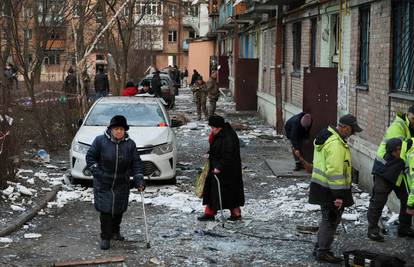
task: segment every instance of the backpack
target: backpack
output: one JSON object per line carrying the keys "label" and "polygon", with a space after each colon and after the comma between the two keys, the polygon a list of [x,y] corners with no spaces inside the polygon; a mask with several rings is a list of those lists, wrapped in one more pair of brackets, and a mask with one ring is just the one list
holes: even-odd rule
{"label": "backpack", "polygon": [[384,254],[380,253],[376,253],[363,250],[354,250],[350,251],[344,252],[345,266],[348,267],[404,267],[406,262],[402,260],[397,257]]}

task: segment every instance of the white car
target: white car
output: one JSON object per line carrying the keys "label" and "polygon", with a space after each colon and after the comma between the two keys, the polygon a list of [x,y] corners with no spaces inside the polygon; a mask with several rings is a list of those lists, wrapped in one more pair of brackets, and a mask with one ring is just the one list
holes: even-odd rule
{"label": "white car", "polygon": [[86,167],[86,163],[85,156],[96,136],[103,134],[109,124],[111,118],[116,115],[122,115],[127,118],[127,122],[130,127],[128,133],[131,139],[134,140],[137,146],[137,152],[143,162],[144,174],[145,179],[150,180],[168,180],[169,183],[175,184],[176,180],[176,168],[177,158],[176,139],[169,116],[164,106],[158,98],[152,97],[144,97],[136,96],[134,97],[104,97],[97,100],[91,108],[84,120],[79,121],[79,129],[72,142],[70,153],[70,172],[72,181],[79,179],[93,179],[90,172]]}

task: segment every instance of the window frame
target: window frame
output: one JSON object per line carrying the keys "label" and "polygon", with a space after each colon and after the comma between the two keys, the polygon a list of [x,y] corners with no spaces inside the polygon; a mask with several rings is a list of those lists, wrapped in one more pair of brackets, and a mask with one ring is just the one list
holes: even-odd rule
{"label": "window frame", "polygon": [[[370,29],[370,23],[371,17],[370,10],[370,6],[364,6],[359,9],[359,19],[358,23],[359,27],[359,41],[358,48],[359,46],[358,69],[358,75],[357,82],[359,86],[368,87],[369,81],[369,61]],[[367,19],[363,20],[364,16]]]}
{"label": "window frame", "polygon": [[177,41],[177,30],[169,30],[168,33],[168,43],[176,43]]}
{"label": "window frame", "polygon": [[302,41],[301,43],[302,33],[302,21],[299,21],[292,24],[292,32],[293,52],[292,64],[293,68],[293,73],[300,73],[301,69],[301,49]]}

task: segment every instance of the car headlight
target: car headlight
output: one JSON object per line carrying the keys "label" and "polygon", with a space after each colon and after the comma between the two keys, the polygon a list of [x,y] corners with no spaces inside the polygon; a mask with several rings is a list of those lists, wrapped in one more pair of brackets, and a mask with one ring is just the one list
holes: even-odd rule
{"label": "car headlight", "polygon": [[166,143],[168,144],[163,144],[158,146],[153,149],[152,153],[159,155],[161,155],[172,152],[173,150],[173,145],[170,143]]}
{"label": "car headlight", "polygon": [[84,144],[77,142],[75,144],[74,142],[73,149],[72,147],[73,151],[80,153],[85,154],[86,154],[90,147],[89,145]]}

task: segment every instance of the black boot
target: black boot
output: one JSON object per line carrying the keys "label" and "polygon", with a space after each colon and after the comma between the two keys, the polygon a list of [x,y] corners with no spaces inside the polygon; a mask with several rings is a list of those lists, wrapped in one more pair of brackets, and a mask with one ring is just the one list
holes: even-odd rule
{"label": "black boot", "polygon": [[123,237],[119,232],[117,233],[113,233],[112,238],[113,240],[120,241],[124,241],[125,239],[124,235]]}
{"label": "black boot", "polygon": [[369,230],[367,235],[369,239],[379,242],[384,242],[384,238],[380,233],[379,231],[371,231]]}
{"label": "black boot", "polygon": [[316,257],[316,260],[322,262],[326,262],[335,264],[338,263],[342,262],[344,260],[340,257],[333,256],[335,255],[333,254],[328,251],[326,252],[320,253],[320,251]]}
{"label": "black boot", "polygon": [[403,227],[398,229],[398,236],[401,237],[407,237],[414,238],[414,230],[410,227]]}
{"label": "black boot", "polygon": [[102,239],[101,241],[100,248],[103,250],[108,250],[110,247],[110,240],[106,239]]}

